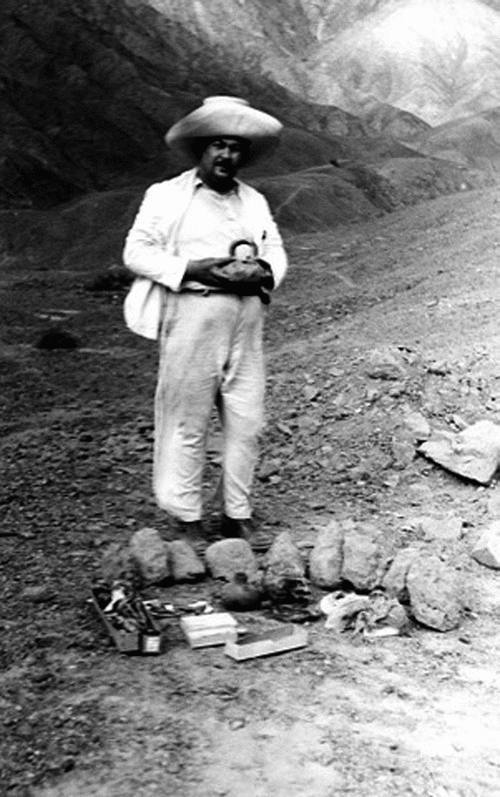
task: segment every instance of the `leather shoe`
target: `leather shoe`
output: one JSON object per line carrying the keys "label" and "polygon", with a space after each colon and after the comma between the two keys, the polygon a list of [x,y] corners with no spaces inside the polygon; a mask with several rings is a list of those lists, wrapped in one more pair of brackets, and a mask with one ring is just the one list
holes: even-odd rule
{"label": "leather shoe", "polygon": [[186,521],[179,519],[175,519],[173,528],[175,535],[181,538],[191,546],[197,555],[203,554],[208,544],[207,540],[204,533],[203,526],[201,521]]}
{"label": "leather shoe", "polygon": [[226,538],[237,538],[244,539],[251,547],[254,552],[259,553],[264,553],[272,546],[273,538],[271,534],[260,529],[257,529],[252,518],[237,519],[231,518],[224,514],[222,518],[220,530],[221,535]]}

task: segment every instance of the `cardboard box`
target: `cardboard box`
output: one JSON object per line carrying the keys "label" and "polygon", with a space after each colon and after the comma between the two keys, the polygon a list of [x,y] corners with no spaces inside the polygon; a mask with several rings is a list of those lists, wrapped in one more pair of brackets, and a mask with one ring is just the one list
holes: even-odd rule
{"label": "cardboard box", "polygon": [[273,629],[262,633],[248,633],[233,641],[228,641],[225,646],[225,654],[238,661],[243,661],[254,658],[266,656],[301,648],[306,646],[308,642],[308,635],[306,629],[289,624],[282,627]]}
{"label": "cardboard box", "polygon": [[235,641],[237,638],[237,621],[229,613],[221,612],[217,612],[205,615],[189,616],[181,618],[180,625],[189,643],[191,648],[197,648],[222,645],[229,641]]}

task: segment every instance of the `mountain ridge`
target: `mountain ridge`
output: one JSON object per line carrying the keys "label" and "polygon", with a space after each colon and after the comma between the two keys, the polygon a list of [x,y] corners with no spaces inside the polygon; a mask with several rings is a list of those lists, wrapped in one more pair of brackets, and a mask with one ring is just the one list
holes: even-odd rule
{"label": "mountain ridge", "polygon": [[[194,0],[93,0],[50,0],[41,8],[38,0],[5,0],[0,9],[0,111],[4,125],[0,134],[0,207],[49,207],[87,193],[148,183],[171,176],[188,165],[165,149],[163,135],[172,123],[198,105],[207,94],[237,94],[280,118],[286,126],[283,148],[248,173],[251,178],[270,177],[336,163],[350,163],[351,173],[343,172],[348,184],[353,177],[358,190],[372,191],[373,174],[383,160],[421,159],[414,145],[429,125],[419,117],[360,91],[356,101],[356,114],[329,102],[325,93],[312,99],[309,92],[311,53],[329,38],[333,24],[338,26],[338,36],[347,39],[352,27],[374,19],[390,20],[395,8],[393,0],[354,0],[348,4],[333,0],[277,0],[271,7],[262,0],[216,0],[207,5]],[[497,11],[476,0],[462,0],[462,4],[480,7],[499,18]],[[496,94],[485,87],[481,97],[494,104]],[[463,183],[458,174],[444,181],[446,187]],[[460,97],[471,109],[478,97]],[[366,187],[358,184],[361,172],[366,176]],[[419,171],[416,160],[409,172]],[[404,8],[411,7],[412,0],[405,0]],[[451,171],[445,162],[439,169]],[[369,171],[358,170],[361,162]],[[329,178],[335,184],[338,174]]]}
{"label": "mountain ridge", "polygon": [[416,114],[432,125],[463,115],[462,106],[478,97],[488,95],[489,103],[500,104],[500,60],[496,54],[500,36],[500,16],[498,11],[477,0],[442,0],[437,4],[431,0],[406,0],[399,2],[390,0],[339,33],[335,33],[319,47],[309,64],[313,77],[314,89],[310,92],[313,98],[320,97],[354,112],[369,96]]}

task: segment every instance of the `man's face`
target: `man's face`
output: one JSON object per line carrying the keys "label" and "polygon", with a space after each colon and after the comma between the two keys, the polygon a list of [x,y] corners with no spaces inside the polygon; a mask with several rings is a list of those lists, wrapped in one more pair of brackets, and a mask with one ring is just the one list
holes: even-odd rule
{"label": "man's face", "polygon": [[240,139],[229,137],[220,137],[212,141],[204,151],[199,164],[199,173],[204,182],[212,188],[218,191],[226,191],[231,188],[235,177],[244,157],[245,144]]}

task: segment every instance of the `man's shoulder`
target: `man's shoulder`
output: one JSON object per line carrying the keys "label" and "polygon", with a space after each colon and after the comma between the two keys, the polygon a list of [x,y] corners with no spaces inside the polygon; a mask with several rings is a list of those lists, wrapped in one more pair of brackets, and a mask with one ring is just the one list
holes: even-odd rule
{"label": "man's shoulder", "polygon": [[245,182],[241,180],[238,180],[238,190],[241,196],[253,199],[260,202],[266,201],[264,196],[259,190]]}
{"label": "man's shoulder", "polygon": [[189,186],[193,184],[196,172],[195,168],[185,171],[180,174],[162,181],[150,185],[148,189],[148,193],[160,194],[165,193],[169,193]]}

